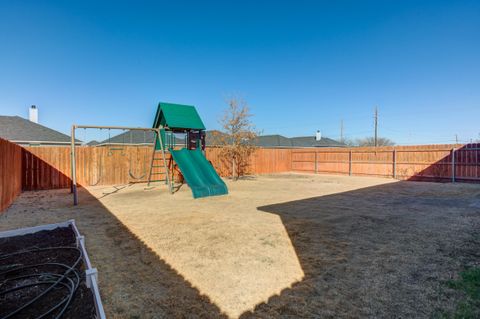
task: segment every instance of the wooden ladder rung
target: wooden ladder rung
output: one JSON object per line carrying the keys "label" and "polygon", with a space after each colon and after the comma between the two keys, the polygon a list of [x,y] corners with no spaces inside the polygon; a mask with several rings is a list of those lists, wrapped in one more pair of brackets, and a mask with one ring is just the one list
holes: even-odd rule
{"label": "wooden ladder rung", "polygon": [[[164,145],[159,135],[157,133],[156,140],[154,146],[150,168],[150,171],[148,179],[148,185],[152,182],[167,182],[167,184],[170,184],[169,177],[169,169],[166,165],[168,160],[169,160],[165,154]],[[162,179],[158,180],[154,180],[151,178],[155,175],[163,175]],[[163,172],[153,172],[153,169],[164,168]],[[161,149],[157,151],[156,147],[157,141],[160,143]],[[158,161],[163,161],[162,165],[159,165]],[[169,185],[170,193],[171,191],[171,186]]]}

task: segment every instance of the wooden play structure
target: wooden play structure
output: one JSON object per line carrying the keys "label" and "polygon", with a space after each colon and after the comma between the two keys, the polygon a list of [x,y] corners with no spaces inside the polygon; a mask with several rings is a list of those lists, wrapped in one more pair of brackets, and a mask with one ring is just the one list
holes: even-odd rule
{"label": "wooden play structure", "polygon": [[[75,134],[77,129],[123,130],[128,131],[154,132],[154,139],[147,183],[148,187],[153,182],[166,182],[169,192],[173,194],[175,187],[174,170],[178,169],[191,189],[194,198],[227,194],[228,190],[225,184],[205,156],[205,127],[194,106],[168,103],[159,103],[152,128],[117,126],[72,125],[71,134],[71,171],[72,181],[71,190],[73,194],[74,205],[78,205],[77,177],[76,170],[77,164]],[[184,137],[184,145],[177,144],[179,134]],[[155,170],[160,167],[161,171]]]}

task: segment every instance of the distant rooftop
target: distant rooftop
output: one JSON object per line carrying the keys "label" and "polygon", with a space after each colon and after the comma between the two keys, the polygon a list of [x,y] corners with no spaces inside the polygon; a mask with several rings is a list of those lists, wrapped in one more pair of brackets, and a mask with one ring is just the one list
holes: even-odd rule
{"label": "distant rooftop", "polygon": [[[155,133],[152,131],[128,130],[112,137],[99,142],[94,145],[90,145],[90,146],[110,144],[153,144],[155,137]],[[176,144],[180,144],[184,143],[184,139],[176,138]]]}
{"label": "distant rooftop", "polygon": [[327,137],[322,137],[318,142],[315,137],[316,136],[305,136],[301,137],[295,137],[289,138],[292,142],[292,146],[295,147],[339,147],[346,146],[345,144]]}
{"label": "distant rooftop", "polygon": [[283,147],[287,148],[302,147],[341,147],[346,145],[337,141],[326,137],[322,137],[318,142],[314,136],[293,137],[289,138],[281,135],[264,135],[257,137],[256,145],[260,147]]}
{"label": "distant rooftop", "polygon": [[[323,136],[318,142],[314,136],[294,137],[290,138],[280,135],[264,135],[257,137],[255,144],[260,147],[277,147],[282,148],[305,147],[342,147],[346,145],[337,141]],[[134,131],[126,131],[126,132],[116,135],[99,143],[100,144],[152,144],[154,140],[154,132]],[[220,144],[219,137],[226,137],[226,134],[216,130],[212,131],[206,131],[206,146],[215,146]],[[184,143],[184,139],[176,137],[176,144],[180,145]]]}
{"label": "distant rooftop", "polygon": [[[346,145],[337,141],[326,137],[322,137],[318,142],[315,136],[311,136],[295,137],[289,138],[281,135],[275,134],[277,135],[266,135],[258,136],[254,144],[259,147],[267,147],[289,148],[300,147],[342,147]],[[218,136],[225,136],[225,133],[218,131],[207,131],[206,141],[207,145],[213,146],[221,144],[220,143]]]}
{"label": "distant rooftop", "polygon": [[70,144],[70,136],[44,126],[33,122],[18,116],[0,116],[0,137],[7,140],[20,144],[30,144],[34,143],[43,144]]}
{"label": "distant rooftop", "polygon": [[90,141],[85,145],[90,146],[95,146],[100,144],[101,143],[95,140],[91,140],[93,141]]}

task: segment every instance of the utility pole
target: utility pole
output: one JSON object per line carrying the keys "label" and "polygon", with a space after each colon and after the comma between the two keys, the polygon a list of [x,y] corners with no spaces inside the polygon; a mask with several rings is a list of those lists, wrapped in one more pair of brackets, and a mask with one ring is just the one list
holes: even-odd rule
{"label": "utility pole", "polygon": [[342,118],[340,125],[340,142],[343,143],[344,139],[344,127],[343,120]]}
{"label": "utility pole", "polygon": [[458,134],[455,134],[456,145],[457,143],[458,145]]}
{"label": "utility pole", "polygon": [[376,148],[378,145],[378,109],[379,108],[375,107],[374,118],[374,142]]}

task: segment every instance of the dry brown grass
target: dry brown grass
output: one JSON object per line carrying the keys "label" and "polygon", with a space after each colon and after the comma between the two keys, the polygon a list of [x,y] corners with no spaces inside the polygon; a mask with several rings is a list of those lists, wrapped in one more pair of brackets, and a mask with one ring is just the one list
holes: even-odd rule
{"label": "dry brown grass", "polygon": [[74,218],[87,239],[87,246],[93,263],[100,271],[100,286],[107,313],[112,318],[253,317],[263,318],[288,317],[428,317],[440,310],[454,308],[455,292],[442,293],[443,282],[455,276],[464,266],[478,263],[479,238],[474,236],[480,221],[480,189],[479,185],[396,182],[386,179],[302,175],[268,176],[228,183],[231,195],[193,200],[187,186],[171,197],[161,185],[152,190],[144,190],[143,185],[130,186],[113,193],[112,187],[96,187],[80,193],[80,206],[73,207],[67,190],[24,193],[9,210],[0,217],[0,230],[54,222]]}

